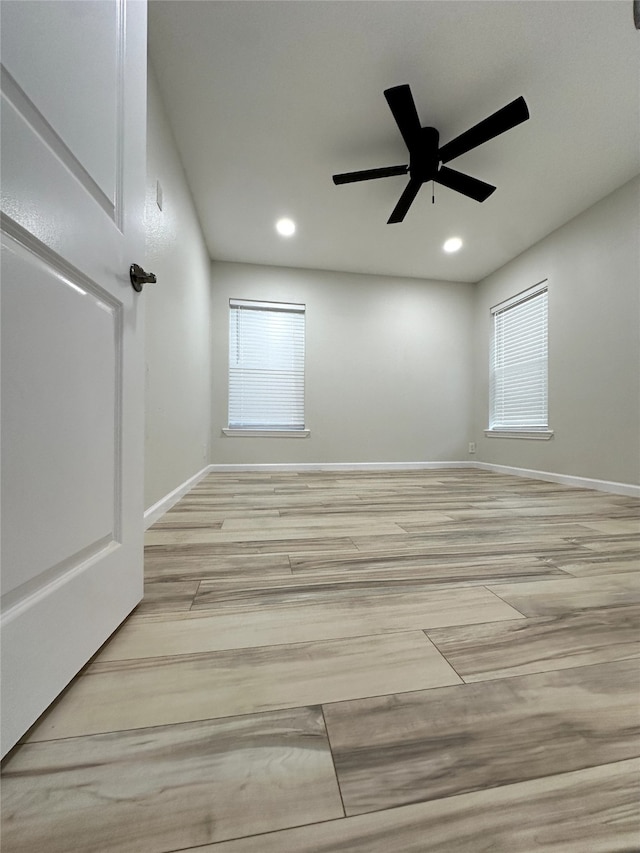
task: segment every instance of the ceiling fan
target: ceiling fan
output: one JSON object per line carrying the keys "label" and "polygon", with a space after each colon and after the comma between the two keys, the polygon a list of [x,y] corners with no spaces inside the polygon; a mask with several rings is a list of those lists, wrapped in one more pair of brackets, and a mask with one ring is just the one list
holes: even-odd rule
{"label": "ceiling fan", "polygon": [[443,165],[523,122],[529,118],[529,112],[523,96],[518,98],[443,146],[439,148],[439,132],[434,127],[421,127],[412,93],[408,83],[385,90],[384,94],[409,152],[409,164],[333,175],[333,182],[337,185],[409,173],[410,180],[386,224],[402,222],[423,183],[433,181],[465,195],[479,202],[485,201],[497,187]]}

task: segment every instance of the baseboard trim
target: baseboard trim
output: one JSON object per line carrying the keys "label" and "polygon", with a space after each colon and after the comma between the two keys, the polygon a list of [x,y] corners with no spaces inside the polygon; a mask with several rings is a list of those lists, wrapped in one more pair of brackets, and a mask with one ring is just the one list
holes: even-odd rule
{"label": "baseboard trim", "polygon": [[640,497],[640,486],[628,484],[554,473],[500,465],[482,462],[473,462],[470,466],[482,470],[557,483],[574,487],[602,491],[632,497]]}
{"label": "baseboard trim", "polygon": [[147,529],[174,505],[192,488],[206,475],[213,466],[208,465],[187,480],[150,507],[144,513],[144,529]]}
{"label": "baseboard trim", "polygon": [[466,462],[454,461],[444,461],[442,462],[415,462],[363,463],[285,463],[227,464],[213,464],[209,466],[209,472],[214,473],[269,472],[276,472],[351,471],[380,471],[461,468],[473,467]]}

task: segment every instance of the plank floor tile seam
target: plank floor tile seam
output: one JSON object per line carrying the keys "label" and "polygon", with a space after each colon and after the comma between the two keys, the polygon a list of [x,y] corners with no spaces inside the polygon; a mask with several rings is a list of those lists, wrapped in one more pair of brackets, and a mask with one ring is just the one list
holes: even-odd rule
{"label": "plank floor tile seam", "polygon": [[[568,774],[565,772],[542,774],[520,782],[505,782],[493,784],[483,788],[473,789],[459,793],[451,793],[442,795],[435,800],[425,800],[421,799],[387,806],[351,815],[345,814],[345,818],[334,818],[331,822],[346,820],[355,817],[360,817],[403,809],[413,805],[424,803],[437,802],[454,798],[481,791],[498,791],[503,788],[507,788],[530,781],[541,781],[545,779],[556,779]],[[620,765],[640,758],[640,749],[638,753],[628,758],[624,758],[603,762],[598,762],[580,767],[576,772]],[[637,853],[636,848],[628,853]]]}
{"label": "plank floor tile seam", "polygon": [[466,684],[465,680],[452,662],[441,650],[437,644],[428,636],[427,630],[423,629],[423,632],[427,638],[433,645],[447,662],[454,671],[460,680],[460,684]]}
{"label": "plank floor tile seam", "polygon": [[[417,805],[426,804],[423,800],[412,804],[394,805],[387,808],[352,816],[345,815],[341,817],[332,818],[313,824],[298,824],[287,829],[302,829],[317,826],[338,825],[348,823],[353,820],[366,818],[372,815],[397,812],[402,812]],[[270,836],[278,836],[283,830],[272,830],[269,832],[237,836],[215,844],[211,848],[208,844],[206,849],[213,852],[217,846],[225,846],[230,842],[244,840],[248,841],[253,838],[264,839]],[[634,759],[621,759],[601,764],[596,764],[584,770],[590,770],[601,768],[613,768],[617,765],[623,766]],[[488,790],[495,792],[503,788],[510,788],[528,783],[510,783],[494,786]],[[545,779],[559,779],[570,774],[562,773],[536,777],[535,781],[541,781]],[[451,800],[467,796],[466,794],[451,794],[434,801],[428,801],[428,803],[439,802],[445,800]],[[182,853],[186,850],[203,850],[202,845],[183,848],[177,848],[166,853]],[[620,853],[636,853],[636,848],[619,848]]]}
{"label": "plank floor tile seam", "polygon": [[[239,714],[228,714],[212,717],[205,717],[168,723],[134,726],[126,728],[109,730],[114,733],[125,733],[161,727],[166,728],[173,726],[180,726],[186,723],[201,723],[222,721],[246,717],[246,713]],[[426,638],[435,646],[439,653],[453,669],[460,680],[460,683],[448,685],[446,689],[462,688],[471,684],[489,684],[493,682],[500,682],[505,680],[505,676],[487,679],[481,682],[466,682],[463,677],[456,671],[455,667],[443,652],[438,648],[436,643],[428,637],[427,630],[420,629],[421,633],[425,634]],[[336,706],[352,702],[365,701],[364,699],[345,699],[333,701],[322,701],[307,705],[287,705],[277,709],[279,711],[294,711],[312,707],[321,708],[324,719],[324,710],[327,705]],[[390,698],[396,696],[405,696],[412,693],[418,694],[445,689],[441,686],[421,688],[417,690],[413,689],[381,693],[373,693],[365,698],[372,700]],[[34,743],[46,743],[59,742],[81,738],[92,737],[92,734],[78,734],[32,741]],[[574,670],[589,669],[600,664],[584,664],[570,668]],[[257,710],[250,713],[253,716],[272,714],[272,710]],[[159,658],[141,659],[135,660],[170,660],[174,657],[193,657],[189,656],[167,656]],[[587,766],[598,766],[602,764],[617,763],[613,761],[606,761]],[[543,674],[548,671],[541,671],[530,675]],[[210,653],[200,653],[203,657],[217,652]],[[84,678],[93,673],[83,672]],[[640,757],[640,742],[638,748],[638,755],[633,757]],[[331,742],[330,734],[328,735],[329,744]],[[100,676],[99,671],[93,675]],[[332,639],[324,642],[333,642]],[[26,743],[22,739],[21,744]],[[479,623],[483,624],[493,624],[491,623]],[[397,633],[407,633],[405,632],[393,632]],[[521,676],[511,676],[516,678]],[[618,759],[623,761],[628,759]]]}
{"label": "plank floor tile seam", "polygon": [[[323,708],[327,705],[337,705],[361,701],[389,698],[397,695],[402,696],[412,693],[423,693],[445,689],[445,687],[434,687],[430,688],[422,688],[418,690],[413,690],[398,692],[377,694],[370,696],[365,699],[351,699],[339,700],[335,702],[326,702],[320,703]],[[464,681],[463,677],[459,675],[460,681],[458,684],[446,685],[446,689],[459,688],[472,685]],[[472,684],[488,684],[492,682],[499,682],[507,680],[505,677],[501,676],[480,682],[475,682]],[[601,664],[584,664],[575,667],[571,667],[572,670],[586,670]],[[558,670],[533,672],[528,675],[544,675]],[[640,757],[640,742],[639,740],[638,751],[638,757]],[[445,653],[439,653],[446,659]],[[622,661],[628,661],[632,658],[626,658]],[[513,676],[513,678],[520,677],[525,676]],[[607,761],[606,764],[615,763]]]}
{"label": "plank floor tile seam", "polygon": [[[135,726],[119,729],[111,729],[107,732],[97,732],[93,734],[87,734],[67,735],[56,738],[45,738],[28,743],[50,743],[89,737],[99,734],[132,732],[158,728],[168,728],[172,726],[180,726],[184,724],[214,722],[237,719],[245,717],[246,713],[239,714],[228,714],[212,717],[202,717],[165,723]],[[335,706],[355,702],[388,698],[410,694],[421,694],[446,689],[442,686],[435,686],[381,693],[372,693],[364,699],[349,699],[322,701],[303,705],[295,704],[287,705],[277,708],[278,711],[294,711],[315,708],[322,710],[324,720],[324,710],[327,705]],[[456,673],[461,682],[447,685],[447,689],[456,688],[460,689],[471,684],[480,684],[487,685],[493,682],[497,683],[505,680],[505,676],[489,678],[481,682],[466,682],[446,656],[428,636],[426,630],[422,630],[429,642],[433,644],[441,655]],[[573,670],[586,670],[600,665],[598,664],[585,664],[570,668]],[[252,711],[251,716],[267,715],[273,712],[269,709]],[[586,766],[596,766],[615,763],[614,761],[608,761]],[[82,673],[85,677],[92,674],[96,677],[100,677],[100,672],[92,673]],[[173,660],[173,655],[165,658],[154,658],[154,660]],[[544,674],[549,671],[530,672],[531,675]],[[205,656],[216,653],[203,652],[201,656]],[[640,757],[640,742],[638,748],[638,755],[633,757]],[[193,657],[190,655],[174,657]],[[19,745],[25,743],[24,738]],[[332,739],[328,734],[330,744]],[[630,658],[625,658],[621,660],[630,660]],[[511,676],[517,678],[523,676]],[[323,642],[334,642],[331,640]],[[622,761],[627,759],[618,759]]]}
{"label": "plank floor tile seam", "polygon": [[343,818],[337,818],[340,819],[347,818],[347,813],[336,767],[335,763],[335,759],[328,732],[323,704],[321,706],[321,710],[324,728],[325,730],[330,753],[337,786],[340,796],[343,812]]}
{"label": "plank floor tile seam", "polygon": [[[442,633],[448,631],[455,631],[458,626],[450,628],[423,629],[426,635],[455,672],[464,684],[485,683],[492,681],[500,681],[510,678],[518,677],[524,673],[519,672],[496,675],[488,675],[482,678],[474,677],[475,673],[464,674],[456,667],[455,654],[442,649],[442,642],[432,636],[433,633]],[[582,663],[574,663],[566,667],[556,666],[551,668],[535,669],[528,670],[526,674],[540,674],[564,668],[571,669],[580,669],[598,665],[601,661]],[[629,660],[640,658],[640,637],[637,638],[639,648],[611,658],[611,660]],[[623,611],[627,608],[637,610],[637,605],[621,605],[610,610]],[[513,620],[513,626],[523,625],[522,620]],[[464,626],[464,628],[482,628],[482,625]],[[500,625],[509,626],[509,622],[504,622]],[[487,625],[497,625],[498,623],[483,623]],[[528,619],[527,623],[536,619]]]}
{"label": "plank floor tile seam", "polygon": [[[434,800],[416,800],[387,806],[354,815],[347,815],[343,818],[333,818],[332,821],[340,821],[346,819],[400,809],[404,809],[408,806],[429,802],[435,802],[461,796],[482,790],[493,791],[524,783],[522,782],[501,782],[486,787],[460,793],[445,794]],[[613,767],[617,765],[623,765],[635,759],[640,759],[640,749],[638,753],[626,758],[615,759],[610,761],[593,763],[580,768],[578,772],[582,770],[590,770],[602,767]],[[529,780],[523,780],[524,782],[534,780],[538,781],[546,779],[560,778],[566,774],[566,770],[555,773],[544,773]],[[634,849],[631,853],[638,853]]]}
{"label": "plank floor tile seam", "polygon": [[[281,839],[284,834],[295,832],[299,829],[304,829],[304,826],[289,830],[276,830],[258,835],[240,836],[227,842],[222,842],[216,845],[207,845],[206,847],[194,848],[182,848],[179,850],[170,851],[167,853],[181,853],[181,850],[187,849],[196,851],[199,849],[208,853],[215,853],[215,849],[222,850],[240,849],[235,847],[234,842],[251,842],[251,839],[256,838],[268,843],[272,839]],[[362,819],[367,819],[369,815],[364,815],[353,818],[341,818],[331,819],[316,825],[324,829],[339,829],[349,826],[353,826],[354,822],[362,822]],[[402,806],[398,807],[393,807],[379,814],[391,814],[396,811],[399,814],[405,814],[409,811],[415,809],[415,806]],[[301,847],[292,848],[287,846],[286,853],[300,853]],[[388,845],[383,848],[376,846],[375,853],[388,853]],[[330,848],[332,851],[345,850],[344,844]],[[357,850],[370,853],[371,847],[364,848],[359,845]],[[269,849],[270,853],[277,850],[280,853],[282,849],[279,845],[275,848],[270,846]],[[465,798],[466,795],[457,795],[449,799],[455,800]],[[420,853],[424,853],[423,843],[421,839],[419,849]],[[418,853],[418,847],[411,846],[411,851]],[[323,853],[328,853],[329,847],[322,847]],[[616,765],[603,765],[604,770]],[[560,779],[572,774],[561,774]],[[314,844],[313,851],[320,850]],[[475,847],[468,853],[475,853],[476,849]],[[262,848],[253,848],[258,853]],[[311,852],[311,847],[304,847]],[[631,851],[632,847],[623,849]],[[243,845],[243,851],[248,850]],[[470,850],[465,846],[464,851]],[[533,849],[528,846],[527,850]],[[376,814],[375,812],[369,814]],[[446,849],[453,849],[448,847]]]}
{"label": "plank floor tile seam", "polygon": [[[504,598],[497,593],[487,585],[483,586],[487,591],[492,593],[498,598],[505,603],[508,603]],[[520,613],[524,620],[528,618],[528,617],[520,611],[515,606],[513,609]],[[513,606],[514,605],[508,605]],[[429,629],[424,629],[427,630]]]}
{"label": "plank floor tile seam", "polygon": [[[238,719],[246,717],[247,713],[240,713],[209,717],[204,717],[167,723],[134,726],[89,734],[66,735],[56,738],[43,738],[36,741],[27,741],[35,744],[56,743],[90,737],[100,734],[138,732],[150,729],[177,727],[185,724],[215,722]],[[278,711],[295,711],[313,707],[321,708],[324,717],[324,712],[327,705],[335,706],[366,700],[354,699],[344,699],[332,701],[322,701],[309,705],[290,704],[277,708]],[[382,693],[373,693],[365,698],[372,700],[406,696],[408,694],[420,694],[445,689],[439,686],[420,688],[419,690],[411,689]],[[448,685],[446,689],[457,688],[463,688],[472,684],[487,684],[504,681],[507,677],[501,676],[484,680],[480,682],[468,682],[456,671],[455,667],[443,652],[439,652],[460,679],[460,683]],[[272,714],[272,709],[251,711],[251,716],[267,715]],[[599,664],[585,664],[571,668],[575,670],[588,669]],[[616,763],[615,760],[586,765],[593,766]],[[544,670],[530,674],[544,674]],[[640,757],[640,744],[637,755],[632,757]],[[25,744],[23,739],[17,746]],[[331,737],[328,733],[329,744],[331,744]],[[559,774],[551,772],[552,777]],[[438,648],[436,642],[430,641]],[[158,658],[154,660],[163,660],[166,658]],[[510,676],[514,679],[521,676]],[[623,761],[628,759],[618,759]]]}
{"label": "plank floor tile seam", "polygon": [[[356,635],[349,635],[342,637],[333,637],[322,640],[310,640],[293,643],[272,643],[267,645],[245,646],[230,649],[207,651],[150,657],[137,657],[129,659],[114,659],[113,661],[97,662],[93,660],[87,663],[80,674],[84,676],[95,675],[110,668],[114,670],[119,668],[119,664],[130,662],[141,663],[148,661],[179,660],[186,660],[196,658],[201,658],[238,651],[249,653],[254,650],[274,648],[281,648],[289,646],[312,646],[321,642],[325,644],[339,644],[346,640],[363,640],[397,635],[422,633],[426,635],[429,642],[433,643],[427,634],[428,629],[417,628],[409,629],[404,628],[373,635],[367,633]],[[495,623],[474,623],[478,625]],[[513,620],[519,622],[522,620]]]}
{"label": "plank floor tile seam", "polygon": [[[188,725],[194,725],[210,723],[222,723],[235,720],[243,720],[249,716],[253,717],[268,716],[275,712],[271,710],[259,710],[246,714],[231,714],[215,717],[205,717],[167,723],[135,726],[101,732],[71,734],[55,738],[44,738],[37,740],[29,740],[21,739],[5,757],[2,761],[3,765],[8,764],[12,754],[21,747],[36,747],[48,744],[62,744],[66,742],[79,741],[114,734],[122,735],[161,729],[179,728]],[[311,705],[292,705],[276,709],[276,712],[286,712],[301,711],[315,708],[322,713],[324,726],[324,713],[323,709],[325,704],[339,704],[318,702]],[[384,695],[379,698],[386,696],[403,695],[393,693]],[[452,686],[462,686],[462,684]]]}
{"label": "plank floor tile seam", "polygon": [[[373,635],[369,633],[351,635],[335,636],[322,640],[313,640],[299,641],[294,643],[285,641],[277,643],[272,643],[255,646],[244,646],[234,647],[218,650],[170,655],[161,655],[153,657],[144,657],[122,658],[113,659],[113,663],[122,663],[148,660],[159,661],[177,658],[191,658],[197,656],[203,657],[223,652],[244,651],[253,649],[270,648],[281,648],[290,645],[311,645],[321,642],[325,643],[376,637],[394,636],[411,632],[418,631],[425,633],[432,629],[412,628],[399,628],[395,630],[389,630]],[[86,669],[93,665],[90,660],[77,676],[92,674]],[[475,623],[476,625],[495,624],[487,621],[487,623]]]}

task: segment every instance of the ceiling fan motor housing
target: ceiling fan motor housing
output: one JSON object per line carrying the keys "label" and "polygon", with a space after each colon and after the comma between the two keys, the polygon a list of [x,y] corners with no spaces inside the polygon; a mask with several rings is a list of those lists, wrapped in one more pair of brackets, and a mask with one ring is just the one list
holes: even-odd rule
{"label": "ceiling fan motor housing", "polygon": [[409,171],[411,178],[424,182],[433,180],[438,172],[439,164],[439,131],[432,127],[425,127],[420,130],[419,144],[410,151],[410,160]]}

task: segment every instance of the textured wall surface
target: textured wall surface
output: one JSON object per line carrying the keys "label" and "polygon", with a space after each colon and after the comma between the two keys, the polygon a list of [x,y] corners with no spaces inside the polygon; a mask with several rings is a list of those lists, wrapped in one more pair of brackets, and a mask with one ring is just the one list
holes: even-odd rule
{"label": "textured wall surface", "polygon": [[[640,256],[637,244],[640,227],[640,179],[634,179],[589,209],[480,283],[476,292],[475,405],[474,439],[478,444],[478,459],[486,462],[623,483],[640,484],[640,303]],[[482,431],[488,427],[488,376],[490,333],[490,307],[544,279],[549,281],[549,422],[555,433],[550,441],[485,438]]]}
{"label": "textured wall surface", "polygon": [[[211,462],[218,463],[373,462],[447,461],[466,459],[471,413],[471,371],[474,285],[216,262],[212,266],[213,413]],[[306,358],[305,405],[306,425],[312,432],[308,438],[232,438],[221,434],[227,418],[228,320],[230,297],[306,304]]]}
{"label": "textured wall surface", "polygon": [[[145,210],[147,226],[146,269],[157,273],[158,284],[146,286],[141,296],[146,302],[146,376],[145,507],[149,507],[181,484],[207,464],[210,415],[210,388],[209,259],[192,199],[159,94],[154,74],[149,68],[147,189]],[[163,192],[163,210],[156,205],[156,183],[159,179]]]}

